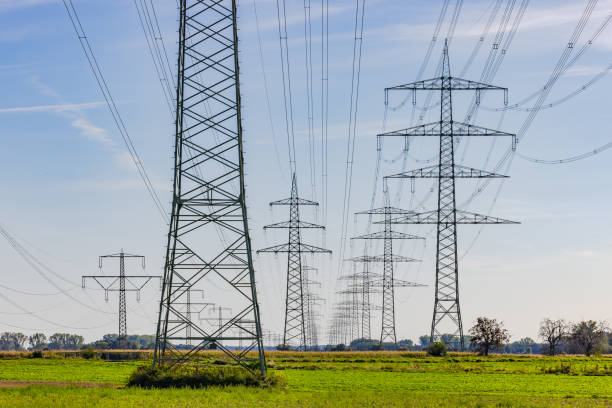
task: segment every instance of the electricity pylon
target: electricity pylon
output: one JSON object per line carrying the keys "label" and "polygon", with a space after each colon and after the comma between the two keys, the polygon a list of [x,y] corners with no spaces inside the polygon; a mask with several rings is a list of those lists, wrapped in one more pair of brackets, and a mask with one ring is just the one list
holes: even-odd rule
{"label": "electricity pylon", "polygon": [[[179,35],[175,155],[173,198],[153,365],[171,366],[194,361],[199,350],[215,347],[225,353],[231,360],[253,373],[265,376],[266,370],[245,199],[243,145],[236,9],[236,0],[179,0]],[[183,308],[174,307],[189,290],[204,290],[208,301],[220,307],[231,307],[232,313],[220,327],[207,321],[193,322]],[[175,347],[189,340],[195,343],[186,353]],[[187,326],[191,326],[191,336],[185,335]]]}
{"label": "electricity pylon", "polygon": [[[411,136],[439,137],[439,164],[390,176],[386,178],[438,178],[438,209],[433,211],[409,214],[393,219],[391,223],[402,224],[437,224],[436,279],[434,309],[430,337],[430,341],[438,340],[443,333],[442,324],[449,320],[454,330],[453,336],[459,337],[460,349],[464,348],[463,330],[459,299],[457,244],[456,224],[509,224],[515,222],[456,209],[455,190],[455,178],[500,178],[504,176],[455,164],[455,156],[454,147],[460,137],[471,136],[512,136],[512,146],[515,147],[515,135],[501,131],[489,129],[453,120],[452,92],[459,90],[476,91],[476,103],[480,102],[481,91],[498,90],[504,91],[504,102],[507,103],[507,89],[487,84],[451,77],[447,42],[445,40],[441,77],[416,82],[385,89],[386,101],[390,90],[411,90],[415,95],[418,90],[440,90],[441,105],[439,121],[378,135],[378,137],[396,136],[404,137],[406,147]],[[417,103],[414,96],[413,103]]]}
{"label": "electricity pylon", "polygon": [[360,315],[361,337],[365,339],[371,339],[371,311],[372,307],[371,300],[375,279],[382,280],[382,275],[375,274],[370,271],[370,264],[374,262],[379,262],[375,258],[367,255],[366,247],[364,250],[364,255],[348,259],[346,259],[354,264],[362,264],[362,270],[340,278],[349,280],[361,296],[360,309]]}
{"label": "electricity pylon", "polygon": [[271,202],[269,206],[289,205],[290,220],[265,226],[263,230],[272,229],[288,229],[289,235],[289,243],[278,245],[258,250],[257,253],[288,253],[286,301],[283,346],[295,346],[303,351],[308,345],[306,341],[304,287],[304,276],[302,254],[307,253],[332,253],[329,250],[302,243],[300,230],[305,229],[324,229],[324,226],[305,222],[300,220],[300,206],[318,206],[317,202],[299,198],[295,172],[292,178],[291,198]]}
{"label": "electricity pylon", "polygon": [[312,287],[316,286],[319,287],[321,286],[320,282],[311,279],[310,272],[313,271],[317,272],[317,268],[311,267],[304,264],[302,268],[303,272],[304,296],[304,300],[306,304],[305,309],[305,320],[306,344],[313,349],[318,349],[318,330],[317,319],[322,316],[316,311],[316,307],[320,305],[320,303],[324,302],[324,299],[320,297],[313,291]]}
{"label": "electricity pylon", "polygon": [[[125,258],[131,259],[136,258],[141,260],[143,270],[145,267],[145,257],[143,256],[123,253],[123,248],[119,253],[99,256],[99,268],[101,269],[103,265],[103,259],[115,258],[119,258],[119,275],[86,275],[82,276],[82,288],[86,288],[86,280],[91,279],[95,281],[105,292],[105,302],[109,300],[109,292],[119,292],[119,317],[118,332],[119,338],[123,338],[127,336],[127,315],[126,292],[136,292],[137,301],[140,301],[140,291],[154,278],[160,279],[160,276],[150,275],[125,275]],[[115,287],[118,283],[119,287]]]}
{"label": "electricity pylon", "polygon": [[[394,215],[402,215],[411,214],[411,211],[404,210],[390,206],[389,195],[386,188],[384,192],[385,202],[385,207],[359,212],[356,214],[365,215],[384,215],[384,230],[380,231],[351,238],[351,239],[372,240],[382,239],[384,248],[383,256],[382,303],[382,321],[380,341],[381,346],[387,340],[391,341],[393,344],[397,344],[396,329],[395,306],[395,301],[394,294],[395,290],[394,269],[394,262],[398,262],[398,258],[394,259],[393,248],[393,241],[400,239],[404,240],[425,239],[421,237],[391,230],[391,220]],[[414,259],[407,258],[401,262],[414,262]],[[416,283],[412,286],[419,286]]]}

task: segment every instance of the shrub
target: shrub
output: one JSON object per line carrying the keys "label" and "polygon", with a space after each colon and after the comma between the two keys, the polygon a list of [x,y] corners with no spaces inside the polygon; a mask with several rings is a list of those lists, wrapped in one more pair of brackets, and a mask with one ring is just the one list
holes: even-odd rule
{"label": "shrub", "polygon": [[178,367],[170,369],[158,368],[153,368],[149,366],[141,366],[131,375],[128,381],[128,386],[135,386],[145,388],[202,388],[212,386],[248,386],[257,387],[280,386],[283,382],[281,378],[276,374],[269,373],[265,379],[254,375],[242,368],[236,367],[221,366],[200,368],[194,367]]}
{"label": "shrub", "polygon": [[34,350],[30,355],[31,358],[43,358],[43,354],[41,350]]}
{"label": "shrub", "polygon": [[427,353],[430,355],[435,356],[445,356],[447,352],[447,348],[444,342],[440,341],[438,341],[429,345],[427,349]]}
{"label": "shrub", "polygon": [[90,346],[85,349],[80,350],[80,352],[79,353],[82,358],[87,359],[92,359],[96,358],[96,352],[93,347]]}

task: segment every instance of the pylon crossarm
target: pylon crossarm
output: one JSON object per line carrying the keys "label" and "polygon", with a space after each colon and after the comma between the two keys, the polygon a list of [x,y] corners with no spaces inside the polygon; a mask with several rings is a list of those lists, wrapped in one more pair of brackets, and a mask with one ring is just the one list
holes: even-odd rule
{"label": "pylon crossarm", "polygon": [[393,283],[395,287],[427,287],[428,285],[423,284],[419,283],[402,280],[396,279],[394,279]]}
{"label": "pylon crossarm", "polygon": [[[435,210],[407,216],[395,218],[391,220],[391,224],[454,224],[519,224],[519,222],[512,221],[504,219],[465,211],[457,210],[456,213],[456,217],[453,221],[452,217],[447,217],[446,222],[444,219],[438,220],[438,211]],[[381,224],[385,222],[379,221],[374,224]]]}
{"label": "pylon crossarm", "polygon": [[317,206],[320,204],[317,202],[301,198],[288,198],[286,199],[285,199],[274,201],[269,204],[270,206],[283,205],[296,205],[300,206],[307,205]]}
{"label": "pylon crossarm", "polygon": [[447,178],[451,177],[460,178],[507,178],[508,176],[468,167],[459,165],[454,165],[454,173],[451,175],[443,174],[440,177],[440,169],[438,165],[422,168],[408,171],[396,174],[385,176],[384,179],[397,178],[408,178],[412,179],[421,178]]}
{"label": "pylon crossarm", "polygon": [[[406,137],[427,136],[438,137],[442,135],[446,135],[442,130],[440,121],[425,124],[388,132],[376,135],[379,137]],[[450,136],[454,137],[473,136],[489,136],[494,137],[501,136],[516,137],[516,135],[511,133],[456,121],[452,121],[452,134],[448,134]]]}
{"label": "pylon crossarm", "polygon": [[415,91],[420,90],[445,90],[449,87],[448,83],[450,80],[450,87],[454,90],[465,90],[484,91],[495,90],[507,92],[507,88],[497,86],[480,82],[460,78],[450,77],[440,77],[438,78],[433,78],[396,86],[387,88],[385,88],[385,92],[403,90],[411,90]]}
{"label": "pylon crossarm", "polygon": [[384,231],[375,232],[354,237],[350,239],[361,239],[365,240],[374,239],[426,239],[423,237],[414,235],[395,231],[390,231],[386,232]]}
{"label": "pylon crossarm", "polygon": [[325,227],[321,225],[316,224],[303,221],[293,222],[289,221],[285,221],[264,226],[263,228],[264,230],[269,229],[287,229],[291,228],[310,229],[325,229]]}
{"label": "pylon crossarm", "polygon": [[[379,263],[384,262],[384,255],[377,255],[369,256],[360,256],[352,258],[346,259],[344,261],[360,262],[373,263]],[[394,262],[421,262],[421,260],[416,259],[399,255],[393,254],[389,259]]]}
{"label": "pylon crossarm", "polygon": [[[257,250],[257,253],[284,253],[293,252],[295,249],[287,243]],[[296,248],[298,252],[303,253],[331,253],[333,251],[322,248],[302,243],[300,243]]]}
{"label": "pylon crossarm", "polygon": [[393,207],[383,207],[364,211],[354,213],[357,215],[377,215],[392,214],[396,215],[401,214],[409,214],[414,213],[414,211]]}

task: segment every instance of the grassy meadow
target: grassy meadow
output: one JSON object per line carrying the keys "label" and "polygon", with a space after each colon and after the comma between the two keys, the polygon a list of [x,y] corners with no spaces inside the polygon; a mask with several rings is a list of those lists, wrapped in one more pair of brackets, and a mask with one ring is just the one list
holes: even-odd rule
{"label": "grassy meadow", "polygon": [[[125,387],[128,378],[138,365],[151,364],[149,360],[114,362],[97,359],[67,358],[51,354],[39,359],[16,355],[0,357],[0,407],[35,407],[199,407],[216,405],[223,407],[612,407],[612,356],[587,357],[575,356],[551,357],[508,355],[481,357],[469,354],[456,354],[445,357],[431,357],[421,353],[389,352],[300,353],[290,352],[273,352],[267,354],[270,370],[283,377],[285,385],[279,388],[215,387],[204,389],[177,389],[151,390]],[[219,353],[209,352],[202,355],[203,360],[213,363],[224,360]]]}

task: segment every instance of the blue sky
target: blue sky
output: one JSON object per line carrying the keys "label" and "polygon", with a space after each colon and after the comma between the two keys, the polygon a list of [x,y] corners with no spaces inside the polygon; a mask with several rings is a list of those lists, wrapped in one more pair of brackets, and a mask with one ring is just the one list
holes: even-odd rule
{"label": "blue sky", "polygon": [[[6,299],[63,326],[91,328],[80,330],[89,340],[116,329],[116,299],[105,305],[101,291],[80,289],[80,276],[97,272],[97,256],[122,249],[147,256],[147,273],[160,274],[167,230],[137,175],[94,80],[60,0],[0,1],[0,137],[0,172],[4,199],[0,201],[0,222],[35,256],[67,280],[56,285],[104,314],[87,309],[67,296],[27,296],[0,287],[0,330],[41,328],[47,333],[70,330],[25,313]],[[535,335],[542,317],[611,320],[607,288],[612,283],[608,207],[612,194],[605,176],[611,171],[608,151],[588,159],[564,165],[539,165],[515,158],[491,215],[520,221],[522,225],[485,227],[461,226],[459,239],[461,258],[460,279],[464,325],[468,326],[482,314],[503,320],[515,339]],[[132,1],[73,1],[138,152],[165,205],[170,202],[173,126]],[[261,231],[264,224],[285,220],[288,215],[279,207],[270,212],[267,202],[288,196],[290,190],[275,1],[256,1],[274,128],[268,119],[252,0],[239,1],[240,51],[248,208],[254,249],[285,241],[281,233]],[[376,133],[381,131],[384,112],[383,88],[414,80],[432,35],[443,1],[366,1],[362,64],[356,135],[351,213],[369,208],[376,162]],[[337,284],[350,95],[355,1],[330,1],[329,200],[325,244],[335,255],[307,261],[319,269],[320,295],[326,299],[321,311],[331,311]],[[493,82],[509,88],[510,104],[524,98],[546,83],[587,2],[532,0],[511,46]],[[545,159],[561,158],[588,151],[608,141],[610,78],[606,76],[585,92],[552,109],[541,111],[518,147],[520,153]],[[400,227],[407,232],[426,235],[426,244],[405,242],[400,253],[424,259],[419,265],[400,266],[398,277],[430,285],[424,288],[397,290],[398,337],[415,339],[429,329],[433,297],[435,236],[430,228]],[[320,199],[320,156],[316,154],[316,197],[312,197],[308,154],[304,44],[304,11],[302,2],[287,2],[288,26],[300,191],[303,197]],[[265,328],[277,333],[281,329],[285,260],[262,254],[256,258],[257,282]],[[474,48],[494,1],[465,1],[450,49],[451,69],[458,74]],[[570,71],[557,82],[546,102],[554,101],[580,87],[610,64],[612,37],[608,28]],[[18,290],[43,293],[58,291],[21,259],[5,240],[0,246],[3,265],[0,284]],[[153,333],[158,291],[152,285],[137,305],[133,296],[129,298],[128,332]],[[466,153],[457,153],[467,166],[492,168],[509,144],[499,139],[486,162],[491,141],[471,141]],[[312,2],[315,127],[317,144],[320,130],[320,3]],[[174,2],[154,1],[171,60],[175,56],[177,19]],[[465,77],[478,80],[500,22],[497,18]],[[388,142],[383,152],[382,175],[401,171],[401,144]],[[612,10],[612,2],[600,0],[578,44],[582,45]],[[417,182],[414,194],[406,184],[398,206],[409,207],[429,196],[430,182]],[[435,156],[435,144],[418,140],[411,146],[407,169],[424,166],[413,159]],[[499,184],[495,182],[465,209],[488,213]],[[387,131],[410,126],[411,103],[389,114]],[[500,129],[516,133],[528,114],[513,111],[506,114]],[[477,124],[497,128],[501,114],[480,110]],[[459,204],[476,188],[473,181],[458,181]],[[348,216],[349,237],[365,232],[366,223]],[[442,48],[438,40],[423,78],[432,76]],[[470,98],[456,95],[455,116],[463,118]],[[501,106],[501,94],[483,97],[483,106]],[[321,234],[307,234],[308,242],[323,246]],[[359,254],[361,246],[347,246],[346,257]],[[317,214],[304,210],[305,220],[316,221]],[[389,184],[392,197],[396,197],[399,181]],[[453,2],[440,34],[447,31]],[[424,208],[435,208],[431,197],[422,202]],[[391,106],[402,100],[395,94]]]}

